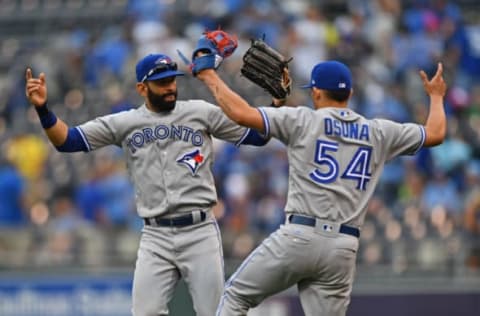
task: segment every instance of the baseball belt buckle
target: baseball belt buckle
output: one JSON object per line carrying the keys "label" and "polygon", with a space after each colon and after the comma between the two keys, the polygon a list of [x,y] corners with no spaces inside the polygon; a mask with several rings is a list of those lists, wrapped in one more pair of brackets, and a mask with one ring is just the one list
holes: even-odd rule
{"label": "baseball belt buckle", "polygon": [[326,232],[333,232],[334,230],[334,229],[333,225],[325,223],[321,225],[321,229]]}

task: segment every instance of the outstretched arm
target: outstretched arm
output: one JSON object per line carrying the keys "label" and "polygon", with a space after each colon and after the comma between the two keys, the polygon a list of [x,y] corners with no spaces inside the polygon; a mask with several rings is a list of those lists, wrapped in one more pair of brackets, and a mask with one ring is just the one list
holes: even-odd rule
{"label": "outstretched arm", "polygon": [[255,129],[261,132],[264,132],[264,125],[262,117],[259,111],[251,106],[240,96],[229,88],[213,69],[206,69],[201,71],[197,74],[197,78],[204,82],[215,98],[218,104],[230,119],[241,125]]}
{"label": "outstretched arm", "polygon": [[49,111],[46,104],[47,102],[47,87],[44,73],[40,73],[38,78],[33,77],[31,69],[27,67],[26,74],[26,96],[30,103],[34,105],[40,118],[43,127],[49,139],[53,145],[58,146],[64,144],[68,134],[68,126],[61,120],[56,117],[53,113]]}
{"label": "outstretched arm", "polygon": [[69,152],[88,151],[88,146],[77,128],[69,128],[67,124],[60,119],[56,117],[54,113],[47,108],[47,88],[44,73],[40,73],[38,78],[33,77],[31,69],[29,67],[26,71],[26,82],[25,91],[27,98],[31,104],[33,104],[39,116],[41,124],[45,131],[50,141],[56,148],[59,152]]}
{"label": "outstretched arm", "polygon": [[426,135],[424,146],[429,147],[441,144],[445,138],[447,126],[443,100],[446,92],[446,84],[442,76],[443,70],[443,64],[439,63],[438,64],[436,73],[430,81],[423,69],[420,73],[426,93],[430,96],[430,106],[427,120],[424,126]]}

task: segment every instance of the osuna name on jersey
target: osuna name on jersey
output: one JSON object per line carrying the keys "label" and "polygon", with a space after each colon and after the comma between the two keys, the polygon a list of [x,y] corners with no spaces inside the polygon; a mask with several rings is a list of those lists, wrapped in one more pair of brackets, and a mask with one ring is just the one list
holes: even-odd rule
{"label": "osuna name on jersey", "polygon": [[351,138],[353,139],[369,141],[370,136],[369,135],[369,128],[368,124],[360,124],[356,122],[340,121],[336,119],[330,118],[324,118],[325,135],[332,136]]}

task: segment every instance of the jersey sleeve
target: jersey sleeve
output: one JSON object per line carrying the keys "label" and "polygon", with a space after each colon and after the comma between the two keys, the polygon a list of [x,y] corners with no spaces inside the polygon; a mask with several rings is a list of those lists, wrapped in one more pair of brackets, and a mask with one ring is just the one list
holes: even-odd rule
{"label": "jersey sleeve", "polygon": [[272,107],[259,107],[258,109],[262,116],[264,123],[264,133],[266,138],[275,137],[287,145],[290,141],[290,140],[300,135],[302,131],[301,127],[306,123],[301,108],[283,107],[276,108]]}
{"label": "jersey sleeve", "polygon": [[108,145],[114,145],[121,146],[121,140],[117,137],[120,126],[119,126],[118,113],[95,118],[95,119],[87,122],[78,126],[78,129],[87,146],[88,151],[94,150]]}
{"label": "jersey sleeve", "polygon": [[402,124],[388,120],[377,120],[381,132],[383,136],[382,146],[384,146],[387,151],[387,161],[399,155],[412,155],[422,148],[425,141],[425,130],[422,125],[411,123],[406,123]]}
{"label": "jersey sleeve", "polygon": [[250,129],[239,125],[227,117],[220,108],[212,104],[206,103],[207,104],[209,132],[215,137],[229,142],[235,143],[238,147],[248,135]]}

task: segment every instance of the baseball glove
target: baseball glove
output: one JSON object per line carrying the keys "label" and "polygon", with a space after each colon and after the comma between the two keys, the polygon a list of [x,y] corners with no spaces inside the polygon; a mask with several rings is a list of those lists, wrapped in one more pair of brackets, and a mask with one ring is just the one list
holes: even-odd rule
{"label": "baseball glove", "polygon": [[192,61],[190,62],[186,56],[182,52],[177,49],[179,55],[185,64],[189,65],[193,75],[196,76],[201,71],[205,69],[217,69],[223,61],[226,58],[233,54],[238,45],[237,39],[235,35],[231,35],[219,29],[214,31],[208,31],[204,32],[198,41],[196,46],[192,54]]}
{"label": "baseball glove", "polygon": [[254,83],[267,91],[276,99],[284,99],[290,94],[291,86],[291,80],[288,71],[288,64],[292,58],[288,60],[281,54],[270,46],[262,39],[251,40],[251,45],[244,55],[243,60],[244,63],[241,69],[241,74]]}

